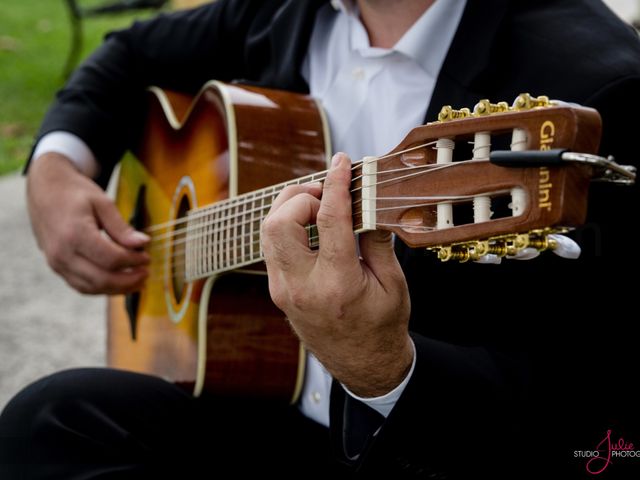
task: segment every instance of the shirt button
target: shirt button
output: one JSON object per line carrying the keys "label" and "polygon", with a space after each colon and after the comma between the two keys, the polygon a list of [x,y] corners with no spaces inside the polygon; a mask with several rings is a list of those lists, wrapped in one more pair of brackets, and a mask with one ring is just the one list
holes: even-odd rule
{"label": "shirt button", "polygon": [[363,68],[361,67],[357,67],[353,69],[352,72],[353,77],[357,80],[361,80],[365,78],[365,72]]}
{"label": "shirt button", "polygon": [[320,393],[316,391],[314,391],[311,395],[311,397],[314,403],[319,404],[322,398],[322,397]]}
{"label": "shirt button", "polygon": [[339,10],[340,8],[340,1],[342,0],[331,0],[331,2],[330,2],[332,6],[335,10]]}

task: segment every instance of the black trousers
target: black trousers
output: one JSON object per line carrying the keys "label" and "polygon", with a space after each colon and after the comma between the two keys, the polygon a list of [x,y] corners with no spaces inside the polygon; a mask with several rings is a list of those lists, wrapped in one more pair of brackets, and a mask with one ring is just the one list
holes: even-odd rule
{"label": "black trousers", "polygon": [[78,479],[181,478],[221,478],[221,472],[233,472],[233,476],[276,475],[283,477],[326,478],[340,472],[339,466],[331,463],[329,430],[302,416],[295,407],[268,404],[264,402],[203,397],[195,399],[179,387],[154,377],[110,369],[75,369],[51,375],[28,386],[12,399],[0,416],[0,479]]}

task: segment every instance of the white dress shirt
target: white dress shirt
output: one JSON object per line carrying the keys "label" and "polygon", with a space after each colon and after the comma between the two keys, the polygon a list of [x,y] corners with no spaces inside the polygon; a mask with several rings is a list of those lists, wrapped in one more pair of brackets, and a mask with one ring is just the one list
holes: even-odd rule
{"label": "white dress shirt", "polygon": [[[320,9],[314,26],[308,53],[303,64],[303,75],[309,84],[311,95],[320,99],[329,121],[334,151],[344,151],[355,161],[367,155],[380,156],[393,149],[413,127],[423,124],[437,78],[463,13],[467,0],[438,0],[429,8],[391,49],[371,47],[367,33],[359,18],[355,4],[347,0],[335,0]],[[300,408],[305,415],[324,425],[329,425],[329,402],[330,376],[313,356],[309,354],[306,379],[300,402]],[[364,402],[386,417],[390,412],[410,379],[415,365],[415,354],[414,363],[403,382],[384,396],[373,398],[360,398],[345,389],[353,397]]]}
{"label": "white dress shirt", "polygon": [[[355,3],[349,0],[332,0],[330,4],[321,7],[316,18],[308,52],[302,67],[302,72],[309,85],[311,95],[320,99],[329,120],[334,150],[346,152],[354,161],[366,155],[382,155],[396,146],[413,127],[422,124],[442,65],[463,13],[466,0],[438,0],[429,8],[391,49],[371,48],[366,30],[360,20]],[[313,355],[309,354],[304,385],[298,405],[303,414],[325,426],[329,426],[329,403],[331,377]],[[62,153],[71,159],[79,170],[89,176],[95,177],[100,168],[94,156],[82,140],[66,132],[52,132],[41,139],[34,152],[34,160],[46,152]],[[390,412],[410,379],[415,363],[415,354],[414,363],[403,382],[384,396],[373,398],[360,398],[345,389],[353,397],[366,403],[386,417]]]}

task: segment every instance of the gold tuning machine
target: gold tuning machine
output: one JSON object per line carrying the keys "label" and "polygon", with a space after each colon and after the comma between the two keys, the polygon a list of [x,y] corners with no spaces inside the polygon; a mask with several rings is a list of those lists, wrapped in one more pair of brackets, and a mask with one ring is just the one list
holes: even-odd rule
{"label": "gold tuning machine", "polygon": [[498,113],[508,112],[510,107],[507,102],[499,102],[495,104],[491,103],[488,99],[481,99],[475,106],[473,112],[474,116],[480,116],[489,115],[493,114]]}
{"label": "gold tuning machine", "polygon": [[521,234],[512,234],[493,237],[483,240],[466,242],[448,245],[442,245],[428,248],[427,250],[436,252],[439,260],[444,261],[457,261],[463,263],[469,261],[475,261],[486,255],[491,254],[500,257],[510,257],[515,256],[520,252],[527,248],[533,248],[539,251],[556,249],[557,243],[553,238],[549,238],[549,234],[554,233],[565,233],[567,229],[540,229]]}
{"label": "gold tuning machine", "polygon": [[472,111],[468,108],[454,109],[451,105],[446,105],[442,107],[438,115],[437,122],[445,122],[473,117],[479,117],[502,113],[527,110],[552,106],[556,104],[546,96],[542,96],[534,97],[528,93],[522,93],[516,98],[511,106],[506,102],[491,103],[489,99],[483,99],[478,102]]}
{"label": "gold tuning machine", "polygon": [[440,113],[438,115],[438,122],[444,122],[466,118],[472,116],[470,109],[464,108],[458,110],[454,109],[449,105],[444,105],[441,109]]}
{"label": "gold tuning machine", "polygon": [[522,93],[515,99],[512,105],[511,110],[518,111],[525,110],[529,110],[535,108],[541,108],[553,106],[553,102],[549,100],[548,96],[543,96],[533,97],[528,93]]}

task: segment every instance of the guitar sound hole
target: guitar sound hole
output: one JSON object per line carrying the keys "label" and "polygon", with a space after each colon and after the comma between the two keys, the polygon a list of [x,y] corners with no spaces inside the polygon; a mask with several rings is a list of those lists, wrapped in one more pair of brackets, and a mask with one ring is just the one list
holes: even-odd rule
{"label": "guitar sound hole", "polygon": [[[186,270],[185,261],[185,248],[186,230],[187,226],[186,222],[178,222],[174,228],[173,245],[171,263],[171,276],[172,288],[176,305],[182,302],[185,291],[186,284],[185,275]],[[190,208],[190,203],[187,195],[183,195],[179,203],[176,218],[178,220],[185,218]]]}

